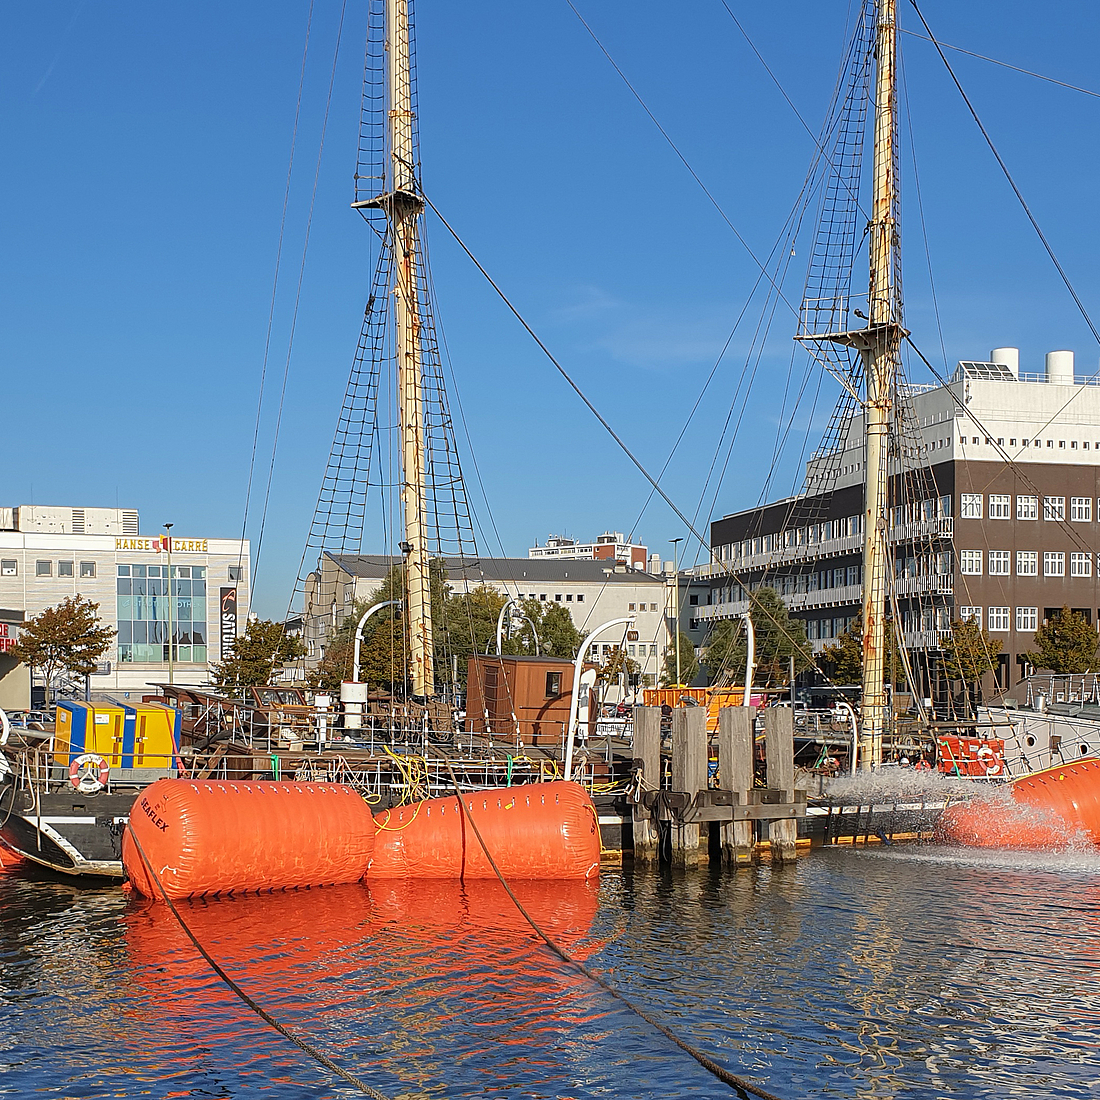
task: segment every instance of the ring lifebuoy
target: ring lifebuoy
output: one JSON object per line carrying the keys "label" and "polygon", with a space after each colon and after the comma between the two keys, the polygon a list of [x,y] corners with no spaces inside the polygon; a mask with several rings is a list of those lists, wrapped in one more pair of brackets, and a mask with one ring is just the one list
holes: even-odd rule
{"label": "ring lifebuoy", "polygon": [[986,776],[995,776],[1001,774],[1002,768],[1001,762],[997,759],[993,749],[988,744],[983,744],[977,751],[976,756],[978,761],[983,767]]}
{"label": "ring lifebuoy", "polygon": [[95,793],[104,788],[108,781],[110,769],[106,759],[97,754],[89,753],[75,758],[69,766],[69,779],[73,788],[82,793],[88,794]]}

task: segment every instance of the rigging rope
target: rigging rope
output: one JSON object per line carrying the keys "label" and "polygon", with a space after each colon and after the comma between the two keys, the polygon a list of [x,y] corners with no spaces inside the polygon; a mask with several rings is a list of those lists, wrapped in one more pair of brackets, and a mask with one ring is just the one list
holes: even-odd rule
{"label": "rigging rope", "polygon": [[1100,333],[1093,321],[1027,203],[1009,170],[950,64],[940,44],[933,34],[915,0],[909,0],[937,51],[957,89],[1031,224],[1095,339],[1100,343]]}
{"label": "rigging rope", "polygon": [[1093,97],[1100,98],[1100,93],[1092,90],[1068,83],[1046,75],[1022,68],[994,58],[931,38],[903,28],[899,28],[904,33],[935,45],[974,57],[998,66],[1002,67]]}
{"label": "rigging rope", "polygon": [[[424,200],[470,260],[567,383],[653,489],[669,507],[693,537],[710,553],[709,544],[692,523],[636,456],[569,374],[442,214],[429,197],[424,196]],[[761,608],[781,633],[793,642],[798,643],[772,615],[766,608]],[[735,580],[741,581],[740,575],[725,563],[721,563],[726,573]],[[811,665],[828,679],[827,674],[811,659]]]}
{"label": "rigging rope", "polygon": [[501,872],[465,802],[451,763],[447,759],[446,764],[458,802],[465,820],[469,825],[495,874],[514,905],[537,935],[556,956],[573,967],[669,1039],[693,1058],[713,1075],[735,1090],[743,1100],[750,1094],[763,1100],[780,1100],[777,1096],[732,1073],[715,1061],[683,1040],[648,1012],[634,1003],[597,973],[592,970],[551,939],[522,904]]}
{"label": "rigging rope", "polygon": [[388,1100],[386,1095],[343,1068],[317,1048],[288,1029],[270,1014],[239,985],[210,954],[193,933],[164,887],[159,876],[152,866],[135,832],[129,829],[129,835],[134,842],[143,864],[157,886],[170,911],[191,943],[217,975],[236,996],[271,1027],[316,1061],[358,1089],[373,1100]]}

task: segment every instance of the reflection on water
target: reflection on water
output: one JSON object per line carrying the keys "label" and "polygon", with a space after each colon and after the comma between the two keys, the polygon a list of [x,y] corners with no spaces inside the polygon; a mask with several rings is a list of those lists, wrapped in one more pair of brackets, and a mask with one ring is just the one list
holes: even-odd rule
{"label": "reflection on water", "polygon": [[[898,846],[891,850],[819,852],[793,868],[687,875],[605,873],[601,885],[542,883],[517,886],[524,905],[554,936],[712,1056],[785,1097],[1092,1097],[1100,1074],[1100,854],[1082,852],[1051,856]],[[187,904],[181,908],[197,936],[249,993],[280,1019],[390,1096],[608,1097],[732,1095],[678,1049],[544,950],[497,884],[386,883]],[[298,1098],[356,1095],[259,1021],[207,968],[167,911],[108,888],[91,891],[0,872],[0,1095]]]}

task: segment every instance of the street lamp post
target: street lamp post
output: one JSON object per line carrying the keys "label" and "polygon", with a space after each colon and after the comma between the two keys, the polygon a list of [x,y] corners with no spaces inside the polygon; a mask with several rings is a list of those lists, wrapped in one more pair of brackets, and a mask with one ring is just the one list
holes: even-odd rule
{"label": "street lamp post", "polygon": [[673,641],[675,656],[676,686],[680,686],[681,678],[679,634],[680,634],[679,609],[678,547],[679,543],[683,541],[682,537],[669,540],[673,547]]}
{"label": "street lamp post", "polygon": [[166,537],[165,547],[167,552],[168,594],[168,685],[174,684],[174,605],[172,579],[171,551],[172,542],[170,533],[174,523],[165,523]]}

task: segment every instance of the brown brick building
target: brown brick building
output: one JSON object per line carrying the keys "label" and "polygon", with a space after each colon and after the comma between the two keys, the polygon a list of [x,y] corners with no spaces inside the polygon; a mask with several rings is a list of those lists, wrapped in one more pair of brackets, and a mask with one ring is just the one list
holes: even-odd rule
{"label": "brown brick building", "polygon": [[[1075,382],[1072,352],[1050,352],[1043,373],[1020,374],[1016,349],[995,349],[987,363],[962,362],[948,386],[910,386],[901,394],[900,438],[891,467],[890,539],[895,556],[891,606],[927,691],[933,693],[940,648],[953,619],[973,616],[1003,644],[997,680],[1005,688],[1021,677],[1037,625],[1065,605],[1100,623],[1100,581],[1097,552],[1100,535],[1100,389],[1093,380]],[[712,563],[699,572],[712,583],[708,605],[697,610],[701,623],[736,616],[746,609],[745,589],[766,585],[779,591],[817,649],[842,632],[859,611],[862,594],[862,418],[857,412],[842,425],[836,444],[807,463],[806,490],[798,496],[723,517],[711,524]]]}

